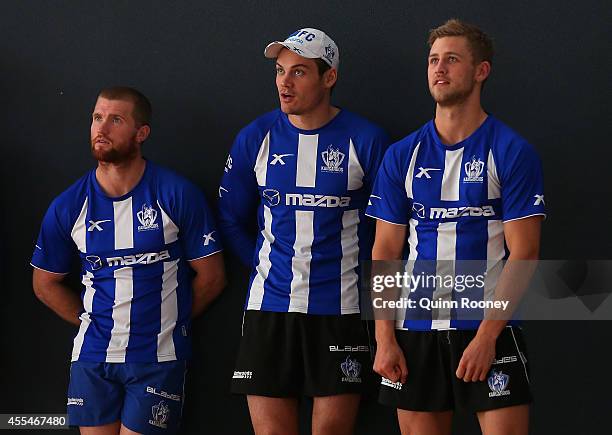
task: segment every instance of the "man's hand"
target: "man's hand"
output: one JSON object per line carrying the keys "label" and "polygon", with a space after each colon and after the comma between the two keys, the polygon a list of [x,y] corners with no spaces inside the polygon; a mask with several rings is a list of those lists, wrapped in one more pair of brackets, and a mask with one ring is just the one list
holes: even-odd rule
{"label": "man's hand", "polygon": [[496,338],[493,336],[477,335],[471,341],[464,351],[456,372],[456,376],[466,382],[484,381],[495,358],[495,350]]}
{"label": "man's hand", "polygon": [[404,384],[407,378],[408,372],[406,361],[402,351],[396,341],[390,341],[384,344],[379,344],[376,351],[374,366],[374,371],[380,375],[394,382],[400,382]]}

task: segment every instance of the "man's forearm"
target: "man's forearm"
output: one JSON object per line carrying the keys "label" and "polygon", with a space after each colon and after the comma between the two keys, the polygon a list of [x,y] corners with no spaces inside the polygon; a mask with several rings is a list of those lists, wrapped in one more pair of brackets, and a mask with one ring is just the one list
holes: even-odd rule
{"label": "man's forearm", "polygon": [[212,281],[202,282],[196,277],[192,282],[193,289],[192,308],[191,317],[194,318],[201,314],[221,292],[225,285],[225,280],[220,278]]}
{"label": "man's forearm", "polygon": [[64,284],[60,282],[55,282],[42,285],[35,285],[35,293],[39,300],[55,312],[59,316],[63,319],[72,324],[79,326],[80,324],[79,314],[83,311],[83,305],[79,295]]}

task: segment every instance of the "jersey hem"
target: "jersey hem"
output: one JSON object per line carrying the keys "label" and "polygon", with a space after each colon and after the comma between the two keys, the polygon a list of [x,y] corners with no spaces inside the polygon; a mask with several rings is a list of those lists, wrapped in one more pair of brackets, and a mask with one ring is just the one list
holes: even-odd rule
{"label": "jersey hem", "polygon": [[215,254],[223,251],[223,249],[219,249],[219,250],[213,252],[196,258],[190,259],[185,260],[187,261],[193,261],[204,258],[211,256]]}
{"label": "jersey hem", "polygon": [[534,213],[534,214],[522,216],[506,220],[502,220],[502,223],[504,223],[519,220],[531,217],[538,216],[543,216],[545,220],[547,216],[545,213]]}
{"label": "jersey hem", "polygon": [[97,359],[90,359],[86,357],[82,358],[81,356],[76,357],[74,356],[71,357],[71,362],[75,362],[80,361],[84,362],[105,363],[152,363],[174,361],[178,361],[187,360],[187,358],[179,358],[174,355],[167,354],[169,355],[158,355],[157,360],[140,360],[126,361],[125,358],[107,358],[101,361]]}
{"label": "jersey hem", "polygon": [[48,270],[45,269],[35,265],[34,264],[30,262],[30,265],[35,268],[46,272],[55,274],[60,275],[65,275],[69,273],[70,272],[56,272]]}
{"label": "jersey hem", "polygon": [[283,313],[299,313],[311,315],[324,315],[329,316],[336,315],[338,316],[348,314],[360,314],[360,307],[347,308],[343,309],[341,313],[335,312],[308,312],[308,309],[305,307],[296,307],[290,310],[285,307],[274,307],[274,306],[263,309],[259,307],[247,305],[244,311],[265,311]]}
{"label": "jersey hem", "polygon": [[409,225],[408,224],[400,223],[393,222],[367,213],[365,213],[365,215],[374,219],[383,221],[394,225],[403,226],[405,227]]}

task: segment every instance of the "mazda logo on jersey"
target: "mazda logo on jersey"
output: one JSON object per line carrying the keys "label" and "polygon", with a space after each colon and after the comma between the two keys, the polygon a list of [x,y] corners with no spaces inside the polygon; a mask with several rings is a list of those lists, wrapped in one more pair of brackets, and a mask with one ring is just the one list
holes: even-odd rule
{"label": "mazda logo on jersey", "polygon": [[280,203],[280,194],[277,190],[271,189],[265,189],[262,193],[263,198],[265,199],[267,203],[270,207],[274,207]]}
{"label": "mazda logo on jersey", "polygon": [[[151,264],[168,259],[170,255],[168,250],[164,250],[159,253],[155,252],[121,256],[104,258],[108,266],[130,266],[140,264],[146,265]],[[101,258],[95,255],[89,255],[84,257],[91,266],[92,270],[96,271],[102,268],[104,264]]]}
{"label": "mazda logo on jersey", "polygon": [[424,220],[427,216],[430,219],[448,219],[472,216],[472,217],[483,216],[487,217],[496,215],[494,208],[490,205],[476,206],[452,207],[431,207],[428,212],[425,206],[421,203],[415,202],[412,207],[412,210],[417,217]]}
{"label": "mazda logo on jersey", "polygon": [[102,269],[102,262],[99,256],[91,255],[89,255],[84,258],[89,262],[93,271],[100,269],[101,267]]}

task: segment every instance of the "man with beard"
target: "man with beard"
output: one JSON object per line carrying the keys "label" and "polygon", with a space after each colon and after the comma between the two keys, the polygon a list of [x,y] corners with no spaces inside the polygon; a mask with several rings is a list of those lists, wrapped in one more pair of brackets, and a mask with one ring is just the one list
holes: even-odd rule
{"label": "man with beard", "polygon": [[[239,133],[230,152],[220,188],[220,222],[225,240],[252,270],[245,310],[242,340],[232,381],[232,392],[246,394],[255,434],[298,434],[298,403],[301,396],[313,397],[312,434],[352,434],[361,394],[365,388],[371,366],[368,335],[359,315],[359,263],[370,255],[373,227],[363,215],[373,181],[387,144],[387,137],[381,129],[363,118],[330,104],[331,91],[337,80],[339,52],[335,42],[320,30],[305,27],[282,41],[271,42],[265,49],[264,56],[274,59],[280,108],[258,118]],[[256,214],[260,235],[249,234],[248,229]]]}
{"label": "man with beard", "polygon": [[[545,214],[541,163],[533,148],[520,136],[482,109],[480,98],[483,85],[491,70],[493,51],[491,39],[477,27],[455,20],[451,20],[431,31],[429,39],[428,78],[430,91],[436,103],[435,119],[389,148],[376,180],[367,214],[377,219],[373,260],[401,260],[407,235],[410,252],[406,267],[411,275],[428,274],[438,277],[447,272],[456,277],[466,270],[484,280],[468,289],[453,287],[419,285],[410,289],[410,299],[457,301],[461,296],[474,300],[510,299],[515,301],[524,289],[529,273],[515,273],[515,265],[538,259],[541,220]],[[451,433],[452,410],[459,409],[476,412],[484,434],[528,434],[529,379],[521,333],[515,321],[508,321],[509,314],[453,311],[447,313],[410,307],[395,320],[376,320],[377,351],[373,369],[383,376],[380,397],[381,403],[397,408],[402,434],[442,435]],[[505,253],[504,241],[509,251],[508,261],[499,275]],[[478,260],[470,264],[461,260]]]}
{"label": "man with beard", "polygon": [[[117,87],[101,90],[91,117],[91,152],[99,164],[54,200],[45,215],[31,262],[33,268],[33,287],[38,298],[65,320],[79,327],[73,345],[67,403],[69,424],[80,427],[81,434],[175,433],[180,423],[186,362],[190,355],[190,323],[220,292],[224,285],[224,268],[214,222],[201,192],[186,179],[143,158],[141,149],[150,132],[151,105],[145,96],[131,88]],[[79,256],[83,288],[81,298],[63,282],[75,253]]]}

